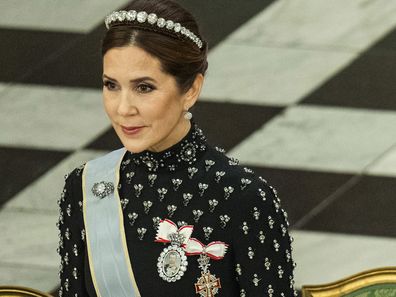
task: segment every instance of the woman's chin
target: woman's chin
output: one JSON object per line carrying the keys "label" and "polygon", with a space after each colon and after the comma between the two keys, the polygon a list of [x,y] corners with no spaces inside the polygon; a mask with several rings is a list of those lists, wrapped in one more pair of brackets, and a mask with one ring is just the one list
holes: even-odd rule
{"label": "woman's chin", "polygon": [[138,137],[131,137],[127,135],[124,135],[122,131],[117,131],[118,133],[117,134],[120,141],[125,148],[129,151],[133,153],[139,153],[147,149],[149,147]]}
{"label": "woman's chin", "polygon": [[147,147],[132,145],[124,144],[125,149],[131,152],[132,153],[139,153],[146,150],[147,148]]}

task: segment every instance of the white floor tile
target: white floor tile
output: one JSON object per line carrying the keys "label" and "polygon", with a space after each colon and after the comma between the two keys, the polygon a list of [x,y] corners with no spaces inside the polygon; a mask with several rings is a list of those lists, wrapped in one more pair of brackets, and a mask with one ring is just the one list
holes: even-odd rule
{"label": "white floor tile", "polygon": [[347,51],[361,51],[371,45],[396,26],[396,2],[385,0],[357,0],[353,1],[335,0],[331,1],[325,0],[278,0],[265,10],[250,20],[229,36],[228,41],[237,44],[246,43],[267,46],[303,47]]}
{"label": "white floor tile", "polygon": [[392,149],[381,157],[377,162],[368,168],[367,173],[373,175],[387,176],[392,177],[396,177],[396,144],[393,149]]}
{"label": "white floor tile", "polygon": [[36,1],[24,0],[15,1],[13,0],[1,0],[0,5],[0,26],[9,27],[31,29],[51,31],[66,31],[71,32],[84,33],[89,31],[99,24],[104,24],[104,18],[111,12],[120,8],[130,1],[124,0],[114,0],[110,1],[102,0],[88,0],[82,1],[78,0],[60,1],[34,0]]}
{"label": "white floor tile", "polygon": [[360,172],[394,144],[394,131],[396,124],[396,113],[392,112],[308,106],[291,107],[258,130],[229,152],[245,163],[253,165],[260,165],[284,168],[290,168],[353,173]]}
{"label": "white floor tile", "polygon": [[0,275],[1,285],[11,285],[27,287],[36,289],[40,290],[44,292],[49,292],[53,291],[59,282],[58,272],[58,268],[52,267],[29,266],[23,265],[13,265],[7,264],[0,262]]}
{"label": "white floor tile", "polygon": [[298,101],[336,73],[357,56],[353,53],[330,52],[301,49],[275,48],[267,48],[258,46],[236,45],[225,42],[213,49],[209,55],[209,67],[205,82],[202,90],[201,97],[209,101],[221,101],[281,106],[290,104]]}
{"label": "white floor tile", "polygon": [[299,288],[303,285],[321,284],[336,281],[342,278],[370,269],[387,266],[396,266],[396,259],[390,255],[396,254],[396,239],[390,238],[329,233],[302,231],[292,231],[291,234],[294,238],[293,247],[293,254],[294,260],[297,264],[295,271],[295,275],[296,287]]}
{"label": "white floor tile", "polygon": [[109,127],[110,123],[104,111],[101,91],[73,88],[49,87],[30,85],[13,85],[8,87],[1,93],[0,110],[0,124],[2,131],[0,135],[0,145],[9,146],[63,149],[67,150],[76,149],[88,143]]}
{"label": "white floor tile", "polygon": [[12,199],[8,201],[4,208],[8,210],[39,211],[43,212],[47,214],[52,214],[57,216],[59,211],[57,201],[60,197],[60,195],[64,186],[64,175],[68,173],[85,162],[105,154],[107,152],[101,151],[82,150],[75,153],[61,162],[55,167],[33,182],[32,184],[25,188]]}
{"label": "white floor tile", "polygon": [[4,95],[2,93],[6,91],[6,89],[12,84],[10,83],[0,83],[0,96]]}
{"label": "white floor tile", "polygon": [[43,267],[54,268],[59,266],[59,256],[56,251],[58,244],[58,230],[56,224],[59,216],[52,214],[5,210],[0,211],[0,240],[1,244],[0,255],[0,262],[10,264],[31,265],[35,265]]}

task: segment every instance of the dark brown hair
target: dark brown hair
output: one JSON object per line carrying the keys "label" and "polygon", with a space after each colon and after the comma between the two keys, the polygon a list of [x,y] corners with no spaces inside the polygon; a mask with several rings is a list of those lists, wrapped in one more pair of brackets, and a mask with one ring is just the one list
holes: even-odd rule
{"label": "dark brown hair", "polygon": [[198,73],[205,74],[208,67],[207,56],[208,47],[207,42],[203,40],[197,23],[192,15],[177,3],[171,0],[133,0],[124,10],[146,11],[148,13],[154,13],[159,17],[179,23],[192,32],[202,40],[203,44],[201,50],[193,41],[179,37],[175,34],[170,35],[162,32],[154,32],[155,26],[148,24],[145,25],[141,24],[137,25],[125,23],[111,25],[109,30],[106,32],[102,41],[102,58],[107,51],[114,47],[122,47],[132,45],[137,46],[160,60],[162,71],[174,76],[180,91],[184,93],[190,89],[195,78]]}

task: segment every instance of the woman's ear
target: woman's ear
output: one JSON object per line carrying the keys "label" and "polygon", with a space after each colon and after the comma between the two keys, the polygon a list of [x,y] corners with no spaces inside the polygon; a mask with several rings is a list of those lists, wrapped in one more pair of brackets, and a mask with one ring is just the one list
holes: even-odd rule
{"label": "woman's ear", "polygon": [[190,89],[186,92],[185,96],[184,105],[184,110],[188,110],[194,105],[198,98],[200,94],[203,84],[204,80],[204,76],[200,73],[198,73],[195,78],[193,83]]}

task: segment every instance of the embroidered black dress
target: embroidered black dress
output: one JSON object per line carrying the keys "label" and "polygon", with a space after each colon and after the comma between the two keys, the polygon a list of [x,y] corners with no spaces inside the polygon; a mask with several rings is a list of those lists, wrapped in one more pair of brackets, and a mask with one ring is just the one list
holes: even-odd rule
{"label": "embroidered black dress", "polygon": [[[230,245],[223,260],[211,261],[210,272],[220,278],[221,286],[216,296],[234,297],[239,296],[259,297],[266,296],[295,296],[293,274],[294,264],[291,254],[291,238],[288,232],[287,214],[282,208],[275,189],[249,169],[238,164],[237,160],[227,157],[222,150],[208,145],[201,130],[194,123],[187,135],[178,143],[164,151],[155,153],[147,151],[136,154],[126,152],[120,167],[120,183],[118,187],[123,209],[126,238],[133,271],[141,297],[177,296],[184,297],[197,296],[194,285],[201,273],[197,260],[199,256],[189,256],[187,270],[180,280],[173,282],[167,282],[160,277],[157,270],[158,257],[166,245],[154,242],[157,224],[161,218],[168,218],[180,226],[185,224],[194,225],[193,236],[205,244],[214,241],[222,241]],[[61,259],[60,277],[61,281],[59,296],[96,296],[91,277],[86,250],[82,206],[82,165],[67,175],[64,189],[59,200],[60,214],[58,225],[60,232],[59,252]]]}

